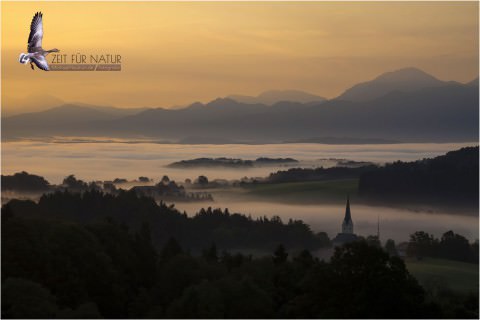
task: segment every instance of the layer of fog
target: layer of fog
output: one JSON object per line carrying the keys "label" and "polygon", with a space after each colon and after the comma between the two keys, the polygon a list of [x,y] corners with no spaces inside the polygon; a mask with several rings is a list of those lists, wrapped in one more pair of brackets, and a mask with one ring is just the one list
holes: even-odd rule
{"label": "layer of fog", "polygon": [[141,176],[146,176],[157,181],[164,175],[168,175],[172,180],[183,181],[187,178],[193,179],[200,175],[205,175],[210,179],[239,179],[245,176],[252,177],[263,177],[272,172],[290,167],[285,165],[279,166],[234,169],[230,168],[201,168],[187,169],[169,168],[165,166],[175,161],[205,157],[226,157],[246,159],[255,159],[259,157],[290,157],[302,161],[298,166],[306,167],[329,166],[331,162],[318,159],[327,159],[332,158],[381,163],[399,160],[409,161],[440,155],[452,150],[479,143],[410,144],[354,145],[292,144],[244,145],[192,145],[141,143],[52,143],[37,141],[2,142],[2,174],[11,174],[22,171],[43,176],[53,184],[61,183],[64,177],[73,173],[79,178],[87,181],[100,180],[111,180],[118,177],[133,180]]}
{"label": "layer of fog", "polygon": [[[414,212],[410,210],[383,207],[360,205],[352,203],[351,210],[355,233],[364,236],[377,235],[377,221],[380,220],[380,238],[383,244],[389,238],[394,239],[397,243],[407,241],[413,232],[422,230],[440,237],[445,232],[450,230],[463,235],[471,241],[478,239],[478,216],[462,216],[452,215],[445,212],[428,213],[424,212]],[[231,213],[241,213],[255,217],[266,216],[270,218],[274,215],[280,216],[285,223],[290,219],[300,219],[309,224],[314,232],[324,231],[332,238],[341,231],[341,226],[345,212],[345,205],[324,205],[296,205],[250,201],[223,200],[218,198],[212,203],[176,203],[175,207],[181,211],[186,211],[189,216],[193,215],[203,207],[222,208],[228,208]]]}
{"label": "layer of fog", "polygon": [[[118,177],[133,180],[141,176],[146,176],[158,182],[164,174],[175,180],[181,182],[188,178],[193,179],[202,174],[211,179],[239,179],[245,176],[252,177],[263,177],[276,170],[287,168],[283,166],[233,169],[229,168],[218,169],[214,168],[177,169],[164,167],[175,161],[205,157],[228,157],[246,159],[255,159],[259,157],[291,157],[301,161],[301,166],[329,165],[329,161],[319,160],[332,158],[381,163],[399,160],[409,161],[440,155],[452,150],[479,143],[363,145],[282,144],[260,145],[189,145],[142,143],[54,143],[23,141],[2,143],[2,174],[12,174],[16,172],[25,171],[45,177],[50,183],[60,184],[65,176],[72,174],[85,181],[104,180],[111,180]],[[377,217],[380,216],[380,231],[382,241],[391,238],[397,241],[406,241],[412,232],[422,230],[432,233],[438,237],[445,231],[452,230],[467,237],[472,241],[478,238],[478,212],[471,215],[451,215],[456,212],[438,212],[434,214],[398,209],[364,206],[352,204],[352,210],[356,233],[363,235],[377,234]],[[231,212],[239,212],[256,216],[265,216],[279,215],[285,222],[290,218],[303,220],[310,225],[314,231],[326,231],[332,238],[339,232],[344,212],[344,205],[294,205],[234,199],[226,199],[215,195],[215,203],[176,203],[176,207],[191,215],[206,206],[229,208]]]}

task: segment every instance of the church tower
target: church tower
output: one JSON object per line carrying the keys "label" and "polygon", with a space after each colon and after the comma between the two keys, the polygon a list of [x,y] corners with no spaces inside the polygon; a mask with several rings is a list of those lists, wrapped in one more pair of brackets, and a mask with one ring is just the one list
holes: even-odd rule
{"label": "church tower", "polygon": [[345,215],[342,225],[342,233],[347,234],[353,234],[353,222],[351,218],[350,206],[349,202],[349,198],[347,195],[347,199]]}

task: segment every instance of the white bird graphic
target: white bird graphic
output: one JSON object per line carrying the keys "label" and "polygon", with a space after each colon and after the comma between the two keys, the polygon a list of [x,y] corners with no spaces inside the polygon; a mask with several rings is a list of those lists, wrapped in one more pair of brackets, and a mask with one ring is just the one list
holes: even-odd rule
{"label": "white bird graphic", "polygon": [[43,30],[43,15],[41,12],[37,12],[34,16],[31,23],[27,49],[29,54],[21,53],[19,58],[19,62],[23,64],[30,62],[32,70],[34,69],[33,63],[40,69],[45,71],[49,71],[49,67],[46,59],[45,58],[49,53],[54,52],[59,52],[58,49],[45,50],[42,48]]}

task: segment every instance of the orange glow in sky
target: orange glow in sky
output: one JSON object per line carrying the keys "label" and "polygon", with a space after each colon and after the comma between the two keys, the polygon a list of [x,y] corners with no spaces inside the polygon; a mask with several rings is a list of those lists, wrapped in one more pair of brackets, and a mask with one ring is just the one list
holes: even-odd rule
{"label": "orange glow in sky", "polygon": [[[268,89],[297,89],[332,98],[358,82],[369,80],[384,72],[412,66],[417,67],[443,80],[470,81],[478,76],[478,2],[472,2],[352,2],[195,2],[2,2],[2,105],[5,112],[26,110],[33,96],[40,100],[53,98],[68,102],[77,102],[124,107],[168,107],[200,101],[204,102],[231,94],[255,95]],[[44,12],[44,49],[57,48],[69,56],[76,53],[95,54],[120,54],[122,58],[122,72],[55,72],[31,71],[30,66],[18,63],[19,53],[25,52],[31,19],[36,11]]]}

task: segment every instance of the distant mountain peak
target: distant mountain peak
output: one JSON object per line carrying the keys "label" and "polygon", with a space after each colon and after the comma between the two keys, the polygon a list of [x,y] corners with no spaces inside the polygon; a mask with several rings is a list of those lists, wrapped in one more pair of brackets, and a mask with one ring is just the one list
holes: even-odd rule
{"label": "distant mountain peak", "polygon": [[360,83],[348,89],[335,99],[353,101],[369,101],[380,97],[392,92],[397,91],[409,92],[419,90],[425,88],[444,86],[448,84],[448,82],[444,82],[425,72],[424,71],[414,67],[408,67],[384,73],[378,76],[374,79],[366,82]]}
{"label": "distant mountain peak", "polygon": [[422,70],[412,67],[407,67],[409,68],[405,68],[399,69],[394,71],[386,72],[377,77],[376,80],[411,80],[412,78],[421,79],[433,79],[438,80],[438,79]]}
{"label": "distant mountain peak", "polygon": [[439,82],[440,80],[429,74],[420,69],[413,67],[408,67],[393,71],[384,73],[378,76],[374,81],[393,81],[397,82],[406,81],[428,81]]}

